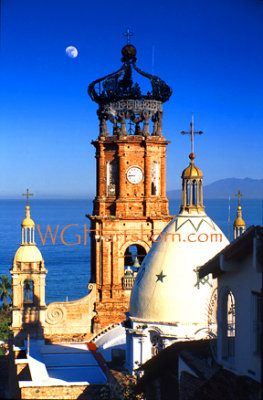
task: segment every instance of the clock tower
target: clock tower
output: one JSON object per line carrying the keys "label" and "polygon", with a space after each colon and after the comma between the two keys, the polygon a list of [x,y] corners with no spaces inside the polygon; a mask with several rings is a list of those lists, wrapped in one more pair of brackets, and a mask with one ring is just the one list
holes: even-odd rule
{"label": "clock tower", "polygon": [[96,150],[97,172],[97,190],[92,215],[88,216],[91,222],[91,282],[96,283],[97,292],[93,327],[94,333],[113,323],[117,323],[126,319],[124,314],[128,309],[131,290],[140,265],[154,242],[158,240],[158,235],[172,218],[169,214],[166,192],[166,147],[169,142],[163,137],[162,126],[163,110],[162,105],[171,95],[171,89],[164,81],[139,69],[136,64],[136,48],[128,43],[122,50],[122,60],[123,64],[119,70],[89,84],[88,92],[92,100],[98,103],[99,131],[98,138],[92,142]]}

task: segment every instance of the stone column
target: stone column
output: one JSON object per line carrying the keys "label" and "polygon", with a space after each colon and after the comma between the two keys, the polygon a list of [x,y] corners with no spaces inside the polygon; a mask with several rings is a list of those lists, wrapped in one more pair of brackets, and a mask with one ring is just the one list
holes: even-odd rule
{"label": "stone column", "polygon": [[120,112],[119,115],[120,124],[121,124],[120,136],[127,136],[128,134],[126,127],[126,117],[124,112]]}
{"label": "stone column", "polygon": [[200,180],[199,183],[200,197],[199,196],[200,201],[200,205],[203,206],[203,191],[202,184],[202,180]]}
{"label": "stone column", "polygon": [[106,118],[107,118],[104,114],[100,114],[99,116],[100,124],[100,129],[99,136],[101,137],[105,137],[109,136],[109,131],[108,133]]}
{"label": "stone column", "polygon": [[151,113],[146,111],[144,111],[143,114],[144,120],[143,131],[143,135],[146,137],[150,135],[149,128],[149,120],[151,116]]}
{"label": "stone column", "polygon": [[183,180],[182,187],[182,205],[184,208],[187,204],[187,181],[185,180]]}

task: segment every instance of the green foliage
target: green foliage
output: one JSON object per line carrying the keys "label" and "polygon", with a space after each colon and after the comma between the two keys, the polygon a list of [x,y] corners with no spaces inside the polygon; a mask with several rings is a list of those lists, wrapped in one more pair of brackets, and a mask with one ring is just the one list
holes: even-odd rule
{"label": "green foliage", "polygon": [[0,309],[0,340],[2,341],[6,341],[8,340],[9,332],[9,327],[8,327],[11,322],[11,312],[9,308],[7,307]]}
{"label": "green foliage", "polygon": [[0,281],[0,300],[3,301],[5,307],[7,305],[7,301],[8,299],[12,300],[12,285],[11,281],[8,276],[4,275],[2,275]]}
{"label": "green foliage", "polygon": [[135,391],[135,382],[131,379],[130,379],[126,376],[127,379],[125,383],[123,382],[118,382],[118,384],[114,385],[110,383],[103,386],[101,390],[100,396],[100,400],[143,400],[144,398],[142,394],[136,394]]}

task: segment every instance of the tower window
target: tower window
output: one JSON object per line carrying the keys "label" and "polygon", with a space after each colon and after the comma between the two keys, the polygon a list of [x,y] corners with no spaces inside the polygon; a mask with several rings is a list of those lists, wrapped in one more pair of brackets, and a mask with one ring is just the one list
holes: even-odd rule
{"label": "tower window", "polygon": [[151,195],[158,195],[158,191],[159,187],[158,186],[159,174],[158,165],[157,161],[153,161],[151,167]]}
{"label": "tower window", "polygon": [[186,204],[189,205],[190,199],[190,198],[189,191],[190,193],[189,186],[189,182],[187,179],[186,186]]}
{"label": "tower window", "polygon": [[134,281],[136,277],[139,268],[143,260],[146,255],[146,250],[141,246],[137,244],[136,244],[129,246],[126,250],[124,256],[124,267],[123,288],[126,289],[132,289]]}
{"label": "tower window", "polygon": [[107,195],[110,196],[116,196],[117,180],[117,161],[114,159],[107,163]]}
{"label": "tower window", "polygon": [[195,205],[197,204],[197,195],[196,197],[197,184],[195,180],[194,179],[192,186],[192,204]]}
{"label": "tower window", "polygon": [[34,283],[32,279],[27,279],[24,281],[23,290],[24,300],[24,304],[33,304],[34,302]]}

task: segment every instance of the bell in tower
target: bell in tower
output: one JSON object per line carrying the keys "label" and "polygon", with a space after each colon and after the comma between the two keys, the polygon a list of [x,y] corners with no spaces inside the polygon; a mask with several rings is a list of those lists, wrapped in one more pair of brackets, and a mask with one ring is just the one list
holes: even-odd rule
{"label": "bell in tower", "polygon": [[135,271],[134,263],[136,259],[141,263],[151,247],[154,240],[172,218],[169,214],[166,192],[166,149],[168,142],[162,132],[163,105],[171,96],[172,90],[164,81],[157,77],[144,72],[137,66],[136,49],[129,41],[122,49],[122,65],[119,70],[91,83],[88,88],[88,95],[98,104],[99,132],[97,139],[92,142],[96,150],[97,172],[97,186],[92,215],[88,215],[91,221],[91,258],[92,282],[96,283],[97,291],[96,314],[96,325],[98,329],[125,319],[124,313],[128,308],[131,286],[127,287],[124,278],[127,268]]}

